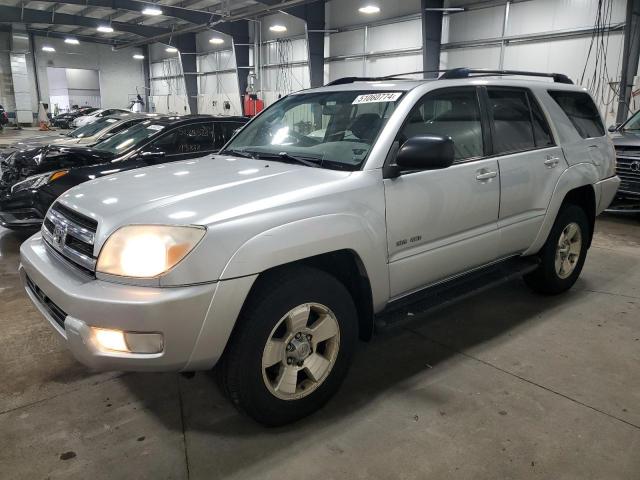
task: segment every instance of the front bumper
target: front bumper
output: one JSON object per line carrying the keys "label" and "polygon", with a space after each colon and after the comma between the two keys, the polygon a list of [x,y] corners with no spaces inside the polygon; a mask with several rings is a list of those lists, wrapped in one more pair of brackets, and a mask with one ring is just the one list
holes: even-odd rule
{"label": "front bumper", "polygon": [[[40,235],[36,234],[22,244],[20,274],[27,294],[38,309],[60,335],[78,361],[96,370],[149,371],[186,371],[212,368],[221,356],[243,302],[253,282],[251,277],[198,285],[170,288],[155,288],[119,284],[98,280],[78,270],[59,257],[45,245]],[[163,337],[163,352],[151,354],[137,354],[100,350],[91,332],[91,326],[143,333],[160,333]]]}
{"label": "front bumper", "polygon": [[0,211],[0,225],[7,228],[15,230],[21,229],[28,230],[37,230],[41,225],[43,221],[43,217],[41,213],[35,209],[29,208],[24,209],[18,209],[10,211]]}

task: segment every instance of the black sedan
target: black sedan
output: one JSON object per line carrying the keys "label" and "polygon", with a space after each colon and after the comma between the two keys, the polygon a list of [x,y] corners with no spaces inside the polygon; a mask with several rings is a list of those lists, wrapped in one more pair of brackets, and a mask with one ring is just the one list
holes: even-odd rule
{"label": "black sedan", "polygon": [[157,164],[199,157],[218,151],[249,119],[242,117],[196,116],[159,117],[143,121],[91,147],[50,145],[46,147],[16,152],[0,164],[0,225],[12,229],[38,229],[49,207],[57,197],[70,188],[83,182],[114,173]]}

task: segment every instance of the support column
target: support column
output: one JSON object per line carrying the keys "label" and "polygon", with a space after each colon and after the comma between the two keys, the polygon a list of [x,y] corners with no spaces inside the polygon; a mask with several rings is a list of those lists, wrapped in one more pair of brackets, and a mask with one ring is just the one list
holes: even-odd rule
{"label": "support column", "polygon": [[150,113],[150,105],[149,101],[150,95],[150,64],[149,49],[148,44],[142,47],[145,58],[143,65],[144,86],[144,90],[143,99],[145,103],[145,111]]}
{"label": "support column", "polygon": [[[444,6],[444,0],[421,0],[422,33],[423,41],[423,70],[428,71],[438,70],[440,66],[441,37],[442,31],[442,21],[443,11],[427,11],[426,8],[437,8],[442,9]],[[437,78],[438,74],[434,73],[425,73],[423,78]]]}
{"label": "support column", "polygon": [[179,57],[181,62],[184,79],[187,98],[191,114],[198,114],[198,82],[196,48],[196,37],[195,32],[175,37],[175,45],[180,51]]}
{"label": "support column", "polygon": [[244,111],[244,95],[246,94],[248,83],[248,78],[250,67],[250,51],[249,22],[245,19],[231,24],[229,33],[232,37],[233,41],[233,46],[236,62],[236,67],[241,106],[243,113],[246,114]]}
{"label": "support column", "polygon": [[621,79],[619,87],[619,97],[616,123],[622,123],[627,119],[630,112],[629,107],[630,103],[634,77],[637,73],[640,54],[640,0],[627,0],[626,20],[624,34],[623,61],[621,72]]}
{"label": "support column", "polygon": [[304,5],[304,17],[306,25],[310,80],[310,84],[311,88],[319,87],[324,84],[324,47],[326,23],[325,18],[325,6],[324,2],[318,2]]}

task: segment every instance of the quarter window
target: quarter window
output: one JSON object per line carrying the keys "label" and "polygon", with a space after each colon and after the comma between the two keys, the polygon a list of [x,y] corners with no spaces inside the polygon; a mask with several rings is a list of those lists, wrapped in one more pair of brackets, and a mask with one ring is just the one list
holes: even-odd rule
{"label": "quarter window", "polygon": [[554,99],[567,116],[582,138],[600,137],[605,135],[605,130],[600,117],[598,110],[590,96],[586,93],[582,92],[562,91],[549,91],[550,96]]}
{"label": "quarter window", "polygon": [[450,136],[454,140],[455,159],[460,160],[483,156],[483,147],[482,130],[478,100],[475,89],[457,90],[444,90],[431,93],[418,102],[409,115],[408,120],[400,133],[399,139],[401,144],[413,136],[432,135]]}

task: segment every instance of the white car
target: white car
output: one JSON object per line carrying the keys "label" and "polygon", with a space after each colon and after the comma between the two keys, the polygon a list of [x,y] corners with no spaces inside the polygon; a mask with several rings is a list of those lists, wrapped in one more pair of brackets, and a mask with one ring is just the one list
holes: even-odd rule
{"label": "white car", "polygon": [[128,110],[122,109],[99,109],[87,115],[81,116],[73,120],[71,124],[72,128],[78,128],[91,123],[95,122],[97,119],[117,114],[126,113],[132,113]]}
{"label": "white car", "polygon": [[405,80],[399,77],[339,80],[325,87],[301,91],[277,101],[241,129],[217,155],[127,171],[84,183],[67,191],[49,209],[41,232],[22,244],[20,272],[27,294],[80,362],[99,370],[193,371],[217,369],[224,390],[235,405],[264,425],[281,425],[310,414],[330,399],[346,376],[358,338],[369,339],[377,326],[414,302],[442,303],[519,274],[534,291],[556,295],[569,289],[579,276],[592,240],[595,217],[611,203],[620,182],[615,171],[615,152],[590,94],[561,74],[525,74],[552,77],[554,82],[507,77],[515,73],[455,69],[434,80]]}

